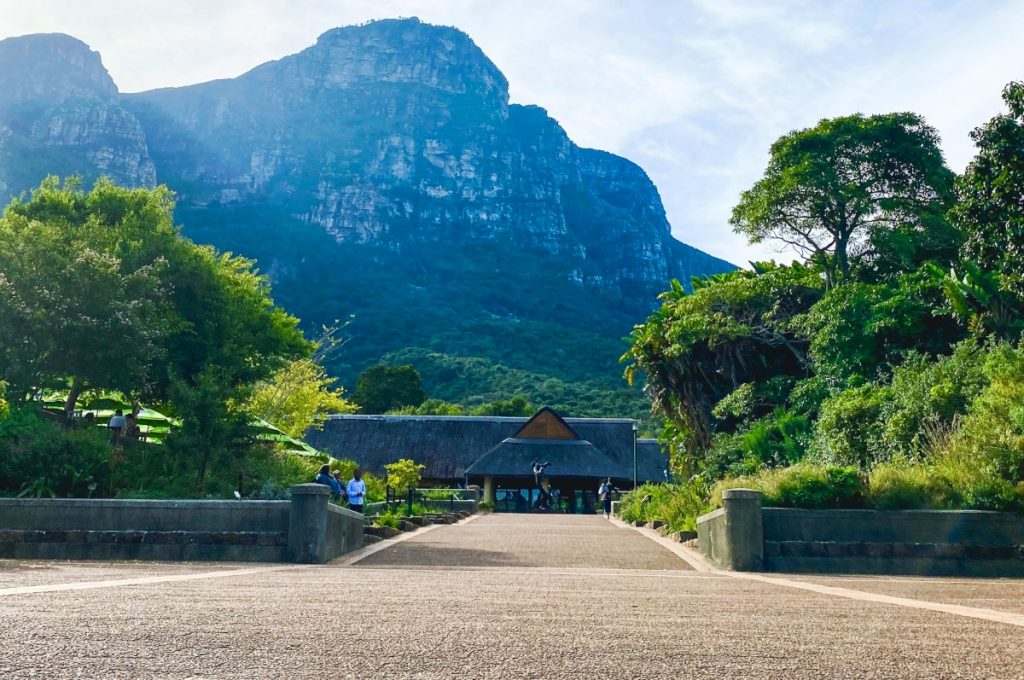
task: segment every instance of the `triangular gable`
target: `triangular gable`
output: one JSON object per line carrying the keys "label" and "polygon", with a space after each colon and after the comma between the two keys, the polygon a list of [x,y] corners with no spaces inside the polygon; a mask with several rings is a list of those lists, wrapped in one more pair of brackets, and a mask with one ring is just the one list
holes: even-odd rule
{"label": "triangular gable", "polygon": [[544,407],[536,414],[515,433],[514,438],[519,439],[575,440],[581,438],[552,408]]}

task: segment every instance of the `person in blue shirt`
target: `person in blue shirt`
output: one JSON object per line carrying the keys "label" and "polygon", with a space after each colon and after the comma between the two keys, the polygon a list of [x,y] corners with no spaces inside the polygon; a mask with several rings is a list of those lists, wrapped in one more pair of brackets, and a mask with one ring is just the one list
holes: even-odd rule
{"label": "person in blue shirt", "polygon": [[314,479],[315,483],[322,484],[330,488],[332,499],[337,500],[341,497],[343,490],[341,485],[330,473],[330,466],[326,464],[321,466],[318,473]]}
{"label": "person in blue shirt", "polygon": [[361,481],[362,473],[361,469],[355,469],[353,479],[348,482],[347,489],[347,495],[350,509],[361,513],[363,509],[366,491],[365,482]]}

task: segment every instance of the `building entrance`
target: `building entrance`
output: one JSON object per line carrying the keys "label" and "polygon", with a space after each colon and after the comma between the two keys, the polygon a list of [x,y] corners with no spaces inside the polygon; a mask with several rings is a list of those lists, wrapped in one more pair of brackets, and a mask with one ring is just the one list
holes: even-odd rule
{"label": "building entrance", "polygon": [[[560,489],[552,486],[550,490],[552,497],[552,511],[569,514],[592,514],[600,510],[596,491],[576,489]],[[515,513],[547,512],[539,510],[535,507],[540,497],[540,491],[536,488],[507,488],[499,486],[495,491],[495,512]]]}

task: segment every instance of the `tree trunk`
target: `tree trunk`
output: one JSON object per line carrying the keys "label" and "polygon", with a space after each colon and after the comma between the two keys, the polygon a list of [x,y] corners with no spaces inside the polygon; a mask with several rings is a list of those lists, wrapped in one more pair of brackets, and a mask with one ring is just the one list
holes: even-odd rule
{"label": "tree trunk", "polygon": [[65,402],[64,408],[66,416],[70,420],[71,416],[75,409],[77,402],[77,400],[84,388],[83,382],[80,377],[75,376],[73,379],[71,387]]}

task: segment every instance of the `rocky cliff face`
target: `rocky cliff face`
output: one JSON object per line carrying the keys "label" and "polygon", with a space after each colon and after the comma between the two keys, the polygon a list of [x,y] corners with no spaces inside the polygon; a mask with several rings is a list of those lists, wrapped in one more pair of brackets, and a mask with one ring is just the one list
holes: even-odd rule
{"label": "rocky cliff face", "polygon": [[[400,325],[404,344],[445,345],[446,330],[482,315],[485,322],[575,325],[617,339],[648,311],[669,278],[719,272],[732,266],[673,240],[658,192],[641,168],[616,155],[577,147],[542,107],[509,105],[507,79],[463,32],[410,20],[388,20],[328,31],[305,51],[260,66],[237,78],[121,96],[94,52],[68,36],[31,36],[0,42],[0,196],[33,186],[46,173],[108,174],[126,184],[166,183],[178,193],[181,219],[194,237],[256,257],[274,279],[278,298],[309,321],[328,320],[353,309],[374,326],[367,347],[393,350]],[[394,305],[421,321],[407,327],[379,309]],[[33,154],[42,162],[30,168],[17,163]],[[501,357],[500,347],[478,350]],[[436,316],[438,305],[451,312]]]}
{"label": "rocky cliff face", "polygon": [[89,179],[105,174],[122,183],[132,185],[153,185],[156,180],[155,166],[149,157],[144,132],[138,120],[121,106],[117,88],[102,64],[99,55],[77,40],[66,35],[54,34],[0,40],[0,198],[38,183],[40,173],[78,173]]}
{"label": "rocky cliff face", "polygon": [[125,97],[126,106],[142,120],[163,181],[178,189],[186,202],[205,206],[264,200],[286,207],[293,218],[323,228],[339,242],[379,242],[398,248],[411,241],[458,243],[512,239],[519,246],[573,258],[570,281],[607,288],[635,282],[652,294],[670,277],[724,269],[725,264],[693,253],[686,261],[679,259],[656,189],[639,167],[611,154],[579,149],[542,108],[509,105],[506,79],[466,35],[456,30],[404,20],[331,30],[304,52],[259,67],[237,79]]}

